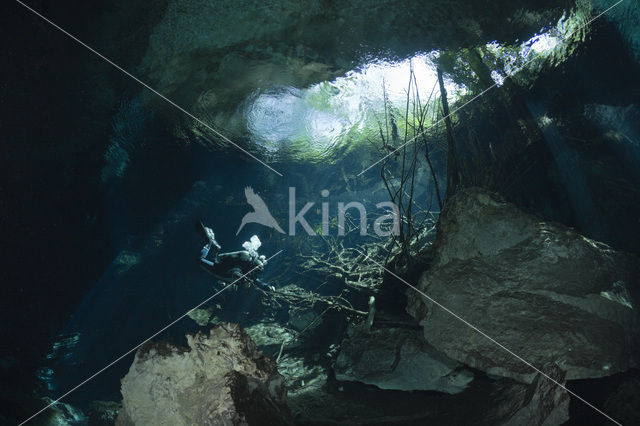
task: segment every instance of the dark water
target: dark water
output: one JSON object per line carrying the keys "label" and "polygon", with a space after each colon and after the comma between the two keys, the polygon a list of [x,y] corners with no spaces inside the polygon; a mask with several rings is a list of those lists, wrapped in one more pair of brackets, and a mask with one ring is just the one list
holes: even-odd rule
{"label": "dark water", "polygon": [[[382,30],[373,28],[383,14],[376,8],[354,6],[350,13],[330,4],[320,11],[287,10],[295,24],[289,27],[273,8],[262,18],[238,12],[236,34],[231,26],[226,42],[205,41],[206,12],[191,22],[192,31],[167,34],[168,16],[177,6],[169,1],[151,5],[72,2],[61,6],[34,1],[35,8],[158,88],[283,175],[278,175],[198,124],[17,4],[4,6],[5,63],[1,94],[3,162],[1,194],[3,250],[2,344],[3,421],[13,422],[34,412],[33,394],[57,398],[114,361],[119,360],[64,400],[86,411],[94,400],[120,401],[120,380],[130,368],[135,347],[223,287],[197,264],[202,241],[194,226],[199,219],[212,228],[224,251],[235,251],[255,233],[263,241],[259,252],[269,257],[283,250],[266,267],[262,278],[277,288],[292,285],[324,295],[337,295],[340,288],[318,288],[318,273],[302,269],[302,256],[326,252],[338,240],[348,249],[381,240],[371,236],[337,235],[338,203],[360,202],[370,214],[369,227],[384,212],[375,205],[390,199],[380,176],[380,164],[357,175],[390,151],[381,144],[380,137],[397,146],[415,134],[407,123],[418,115],[404,104],[411,71],[417,77],[411,101],[439,94],[435,66],[443,68],[452,111],[500,79],[491,73],[506,70],[510,55],[534,60],[533,65],[457,113],[454,131],[467,178],[462,184],[487,187],[545,220],[558,221],[619,249],[638,254],[640,225],[640,80],[636,6],[630,4],[593,23],[584,38],[570,36],[570,43],[533,44],[540,33],[563,39],[559,29],[585,23],[598,12],[582,10],[569,2],[556,6],[514,2],[538,13],[534,24],[499,25],[512,9],[487,11],[482,36],[426,29],[408,6]],[[323,202],[329,205],[330,235],[308,235],[299,224],[292,236],[252,223],[235,235],[243,216],[251,210],[243,192],[252,186],[285,231],[289,231],[290,188],[296,188],[296,213],[307,202],[315,203],[305,216],[316,234],[320,231]],[[226,291],[205,306],[219,305],[218,318],[248,327],[265,322],[286,322],[289,314],[262,305],[259,291],[243,288]],[[407,147],[409,156],[417,152],[413,213],[428,209],[434,222],[440,212],[421,137]],[[426,136],[440,192],[446,194],[446,154],[437,148],[447,140],[437,101],[429,114],[433,127]],[[297,355],[308,358],[340,340],[349,320],[336,316]],[[205,329],[186,317],[153,338],[183,344],[185,333]],[[386,310],[403,313],[406,296],[398,290],[388,295]],[[403,174],[401,160],[392,152],[386,170],[397,177]],[[354,308],[366,311],[368,293],[349,293]],[[598,400],[597,383],[575,383],[576,388]],[[483,47],[480,67],[467,48]],[[326,21],[305,22],[317,11]],[[440,20],[455,22],[463,17],[446,15]],[[572,406],[572,418],[580,419],[581,411]],[[387,394],[372,392],[370,402]],[[188,3],[186,16],[198,7]],[[347,400],[363,390],[355,387]]]}

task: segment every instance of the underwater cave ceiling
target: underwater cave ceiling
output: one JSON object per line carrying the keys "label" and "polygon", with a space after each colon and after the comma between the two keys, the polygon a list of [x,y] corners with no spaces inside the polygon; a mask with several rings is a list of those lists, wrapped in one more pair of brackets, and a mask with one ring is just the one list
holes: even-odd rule
{"label": "underwater cave ceiling", "polygon": [[[236,2],[194,1],[168,1],[162,17],[151,31],[147,49],[140,62],[136,73],[144,77],[156,89],[201,118],[227,130],[235,130],[238,123],[233,123],[233,111],[254,92],[283,87],[305,88],[317,82],[330,80],[373,60],[394,60],[408,58],[420,52],[484,45],[491,42],[512,43],[518,40],[526,40],[545,26],[558,20],[569,2],[537,1],[504,1],[480,2],[457,0],[413,2],[404,0],[371,2],[366,0],[305,2],[281,1],[270,4],[252,1]],[[141,96],[161,111],[168,111],[171,107],[144,91]],[[189,129],[193,124],[171,110],[167,116]],[[179,135],[189,137],[191,133],[177,131]]]}

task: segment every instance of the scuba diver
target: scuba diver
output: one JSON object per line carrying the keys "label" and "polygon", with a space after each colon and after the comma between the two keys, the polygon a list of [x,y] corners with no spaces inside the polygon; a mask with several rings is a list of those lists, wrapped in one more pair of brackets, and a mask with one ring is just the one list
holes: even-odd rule
{"label": "scuba diver", "polygon": [[[255,235],[251,237],[250,241],[243,243],[244,250],[226,253],[219,253],[221,246],[217,243],[213,230],[203,225],[202,222],[197,222],[198,232],[205,238],[206,242],[201,251],[199,260],[202,266],[217,278],[224,283],[229,284],[240,279],[246,283],[251,283],[256,285],[264,290],[271,291],[275,291],[275,287],[264,282],[258,277],[263,270],[267,262],[265,255],[259,255],[257,250],[261,245],[259,238]],[[206,259],[212,253],[212,260]]]}

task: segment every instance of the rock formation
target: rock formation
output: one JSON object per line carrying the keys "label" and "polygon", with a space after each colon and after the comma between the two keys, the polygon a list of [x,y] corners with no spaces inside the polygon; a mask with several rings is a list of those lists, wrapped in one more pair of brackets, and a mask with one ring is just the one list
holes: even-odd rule
{"label": "rock formation", "polygon": [[415,390],[433,390],[453,394],[463,391],[473,378],[473,373],[463,369],[460,364],[448,358],[420,340],[418,332],[414,330],[395,328],[383,328],[365,332],[359,327],[350,327],[347,338],[343,342],[334,368],[336,380],[355,381],[373,385],[382,389],[410,391]]}
{"label": "rock formation", "polygon": [[187,335],[189,348],[183,348],[160,342],[149,342],[139,349],[129,372],[122,381],[123,406],[119,413],[116,425],[236,425],[259,424],[288,424],[292,421],[286,402],[286,388],[273,360],[265,358],[248,336],[238,325],[223,323],[204,334]]}
{"label": "rock formation", "polygon": [[[567,380],[604,377],[636,366],[638,321],[637,306],[632,294],[638,284],[638,260],[633,256],[615,251],[603,244],[587,239],[563,225],[542,222],[536,217],[525,213],[492,193],[473,188],[463,190],[448,202],[441,216],[434,248],[435,258],[432,267],[421,276],[417,288],[538,368],[555,363],[566,375]],[[427,299],[410,290],[411,294],[408,311],[422,323],[426,341],[456,361],[496,376],[508,377],[526,383],[534,381],[537,372]]]}
{"label": "rock formation", "polygon": [[[539,374],[538,373],[529,387],[518,392],[516,386],[512,388],[514,392],[510,395],[512,401],[520,402],[520,406],[509,404],[502,404],[502,407],[510,407],[512,411],[508,413],[508,419],[502,423],[506,426],[515,426],[527,424],[533,424],[549,426],[562,424],[569,419],[569,394],[561,387]],[[549,365],[544,368],[547,374],[559,383],[564,384],[565,373],[556,365]]]}
{"label": "rock formation", "polygon": [[94,426],[110,426],[114,425],[121,407],[120,402],[108,401],[93,401],[92,408],[89,413],[89,425]]}

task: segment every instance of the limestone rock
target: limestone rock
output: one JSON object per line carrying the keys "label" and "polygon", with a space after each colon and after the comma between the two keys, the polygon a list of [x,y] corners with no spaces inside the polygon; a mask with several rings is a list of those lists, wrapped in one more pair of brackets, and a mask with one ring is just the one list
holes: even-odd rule
{"label": "limestone rock", "polygon": [[299,332],[310,330],[315,328],[319,326],[322,322],[322,320],[316,312],[309,310],[297,308],[295,309],[290,309],[289,314],[289,318],[288,325]]}
{"label": "limestone rock", "polygon": [[[64,426],[76,424],[83,424],[87,422],[87,416],[79,409],[67,403],[61,402],[60,401],[48,407],[47,415],[43,421],[49,426]],[[51,398],[46,397],[41,399],[48,405],[54,402]],[[40,418],[35,421],[41,420]]]}
{"label": "limestone rock", "polygon": [[295,340],[295,332],[275,322],[271,322],[269,323],[259,323],[246,327],[246,331],[256,345],[267,353],[277,353],[284,341],[287,348],[289,349],[300,346],[301,340]]}
{"label": "limestone rock", "polygon": [[285,378],[285,382],[288,392],[287,398],[290,407],[294,412],[297,400],[302,399],[310,395],[321,394],[328,381],[328,371],[324,366],[308,362],[299,357],[288,357],[284,356],[278,363],[278,369]]}
{"label": "limestone rock", "polygon": [[187,335],[189,348],[183,348],[160,342],[151,342],[140,348],[128,373],[122,380],[123,404],[116,425],[236,425],[259,424],[287,424],[291,422],[290,413],[286,403],[286,389],[273,361],[264,357],[247,335],[238,325],[223,323],[204,334]]}
{"label": "limestone rock", "polygon": [[[513,401],[522,401],[520,406],[514,410],[513,414],[502,424],[505,426],[534,425],[532,424],[547,426],[564,424],[569,418],[569,396],[568,392],[549,379],[538,373],[530,386],[519,394],[514,391],[511,395]],[[557,365],[548,365],[544,369],[547,374],[556,381],[564,385],[564,378],[565,374]]]}
{"label": "limestone rock", "polygon": [[93,406],[89,414],[89,426],[113,426],[118,416],[118,413],[121,408],[121,403],[110,401],[93,401]]}
{"label": "limestone rock", "polygon": [[[566,380],[603,377],[624,371],[636,365],[638,322],[637,304],[632,294],[638,286],[638,261],[636,257],[615,251],[603,244],[588,239],[562,225],[543,222],[507,203],[495,194],[475,188],[461,190],[448,202],[440,218],[433,266],[420,277],[418,289],[535,366],[556,364],[566,371]],[[453,359],[493,375],[508,377],[527,383],[534,381],[536,372],[519,360],[427,299],[409,289],[409,312],[422,322],[426,341]]]}
{"label": "limestone rock", "polygon": [[206,309],[195,309],[191,310],[188,314],[189,318],[195,321],[199,326],[203,327],[207,326],[210,322],[213,323],[212,319],[213,317],[213,309],[210,308]]}
{"label": "limestone rock", "polygon": [[434,390],[452,394],[462,392],[473,379],[473,375],[470,371],[462,369],[460,364],[448,358],[420,340],[417,331],[398,328],[383,328],[367,332],[357,327],[352,327],[349,331],[349,335],[343,342],[335,364],[335,376],[338,381],[354,381],[374,385],[382,389],[411,391],[416,390]]}

